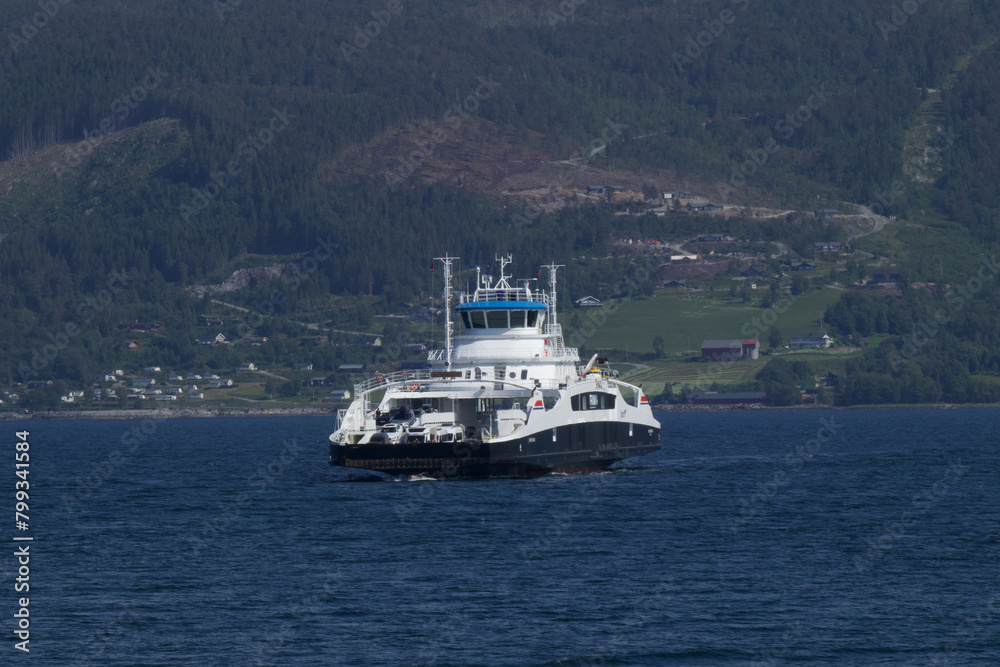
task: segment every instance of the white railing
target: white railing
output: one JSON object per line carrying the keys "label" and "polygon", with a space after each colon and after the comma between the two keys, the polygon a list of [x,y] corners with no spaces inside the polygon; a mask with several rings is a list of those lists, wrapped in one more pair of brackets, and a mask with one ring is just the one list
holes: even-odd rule
{"label": "white railing", "polygon": [[463,292],[459,294],[459,303],[468,303],[492,301],[527,301],[540,303],[548,305],[548,297],[544,292],[540,291],[532,292],[523,288],[512,288],[501,289],[485,288],[478,289],[475,293],[471,294]]}
{"label": "white railing", "polygon": [[431,378],[431,371],[426,369],[421,369],[417,370],[409,370],[399,371],[383,374],[380,373],[375,376],[355,385],[355,396],[359,397],[363,394],[378,388],[418,380],[427,380]]}

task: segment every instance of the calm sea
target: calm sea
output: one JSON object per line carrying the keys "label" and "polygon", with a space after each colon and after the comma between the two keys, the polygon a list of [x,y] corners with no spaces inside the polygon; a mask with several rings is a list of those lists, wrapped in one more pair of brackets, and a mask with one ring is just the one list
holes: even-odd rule
{"label": "calm sea", "polygon": [[[1000,664],[1000,410],[664,413],[663,450],[609,473],[534,479],[449,482],[361,482],[327,465],[328,420],[312,418],[0,422],[8,442],[24,426],[31,432],[30,658],[38,664],[583,665],[865,665]],[[3,557],[4,665],[28,657],[13,648],[16,560]],[[14,483],[11,461],[2,482],[13,537]]]}

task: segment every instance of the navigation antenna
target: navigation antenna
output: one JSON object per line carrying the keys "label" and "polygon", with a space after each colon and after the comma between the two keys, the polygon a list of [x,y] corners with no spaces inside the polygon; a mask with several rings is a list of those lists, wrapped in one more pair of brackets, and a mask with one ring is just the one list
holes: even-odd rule
{"label": "navigation antenna", "polygon": [[483,287],[482,280],[481,272],[483,268],[488,268],[484,265],[473,265],[466,268],[475,269],[476,271],[476,286],[475,290],[479,290]]}
{"label": "navigation antenna", "polygon": [[452,360],[453,340],[452,341],[453,327],[451,317],[450,303],[452,295],[452,262],[458,259],[457,257],[451,257],[447,255],[444,257],[435,258],[435,261],[441,261],[444,267],[444,290],[445,312],[446,321],[445,326],[446,368],[450,369]]}
{"label": "navigation antenna", "polygon": [[541,267],[549,270],[550,298],[550,307],[551,311],[550,322],[554,328],[557,323],[556,298],[557,269],[564,267],[566,265],[559,265],[552,264],[548,265],[544,265]]}
{"label": "navigation antenna", "polygon": [[500,265],[500,281],[493,287],[496,289],[510,289],[510,286],[507,281],[508,276],[506,275],[505,270],[506,266],[512,263],[512,255],[508,254],[506,257],[496,256],[496,260]]}

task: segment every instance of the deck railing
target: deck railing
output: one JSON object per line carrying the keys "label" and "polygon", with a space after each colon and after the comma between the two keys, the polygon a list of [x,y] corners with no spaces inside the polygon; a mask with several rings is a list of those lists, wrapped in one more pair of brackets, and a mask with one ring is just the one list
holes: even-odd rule
{"label": "deck railing", "polygon": [[431,378],[431,371],[427,369],[420,369],[416,370],[409,370],[397,371],[384,374],[380,373],[359,383],[355,384],[355,396],[357,397],[370,390],[385,386],[413,381],[427,380]]}

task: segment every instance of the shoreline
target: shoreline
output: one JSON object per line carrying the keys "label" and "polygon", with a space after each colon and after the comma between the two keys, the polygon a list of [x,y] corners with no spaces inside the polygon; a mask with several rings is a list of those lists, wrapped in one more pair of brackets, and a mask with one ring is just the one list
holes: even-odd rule
{"label": "shoreline", "polygon": [[0,413],[0,421],[61,420],[84,419],[152,419],[175,418],[212,418],[216,417],[229,418],[252,417],[337,417],[337,408],[290,408],[213,408],[157,409],[123,410],[119,409],[103,410],[56,411],[26,413],[6,412]]}
{"label": "shoreline", "polygon": [[651,406],[654,412],[705,412],[728,411],[791,411],[814,410],[836,410],[840,411],[855,410],[934,410],[957,409],[993,409],[1000,408],[1000,404],[983,404],[979,403],[971,404],[934,403],[932,404],[882,404],[842,406],[830,405],[771,406],[759,404],[715,405],[665,404]]}
{"label": "shoreline", "polygon": [[[0,412],[0,421],[99,419],[117,420],[130,419],[291,417],[321,417],[336,418],[337,408],[290,407],[276,408],[207,408],[120,410],[51,411],[30,413]],[[653,412],[713,412],[831,410],[927,410],[1000,408],[999,404],[964,404],[937,403],[927,404],[829,406],[823,405],[769,406],[756,404],[726,405],[707,405],[665,404],[652,406]]]}

